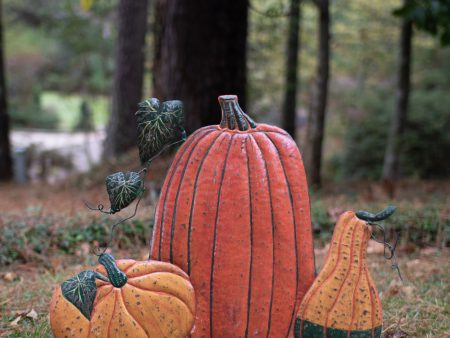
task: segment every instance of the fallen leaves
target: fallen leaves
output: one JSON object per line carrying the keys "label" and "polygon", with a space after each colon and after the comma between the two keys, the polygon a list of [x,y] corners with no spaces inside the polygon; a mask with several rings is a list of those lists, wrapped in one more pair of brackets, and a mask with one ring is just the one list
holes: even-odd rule
{"label": "fallen leaves", "polygon": [[16,317],[12,322],[11,320],[10,326],[15,327],[16,327],[20,324],[18,323],[24,319],[27,319],[34,320],[34,321],[38,319],[38,315],[36,311],[34,309],[30,309],[32,310],[19,311],[16,313]]}

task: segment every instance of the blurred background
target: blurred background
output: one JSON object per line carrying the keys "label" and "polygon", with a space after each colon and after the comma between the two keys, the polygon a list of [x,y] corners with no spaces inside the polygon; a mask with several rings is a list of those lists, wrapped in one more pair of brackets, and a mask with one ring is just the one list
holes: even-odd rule
{"label": "blurred background", "polygon": [[[275,124],[288,131],[297,142],[304,159],[311,190],[311,205],[319,268],[338,215],[348,209],[380,210],[390,202],[399,206],[397,214],[387,222],[387,234],[391,241],[400,230],[399,255],[408,284],[401,284],[382,257],[382,248],[373,243],[371,261],[383,295],[386,335],[448,337],[450,214],[450,2],[446,0],[197,0],[193,2],[178,0],[1,0],[0,7],[0,285],[1,336],[49,336],[45,307],[53,286],[94,260],[88,252],[107,237],[114,217],[102,217],[88,210],[83,202],[108,204],[103,178],[112,172],[139,168],[134,114],[140,101],[152,97],[184,100],[185,127],[189,134],[204,125],[217,124],[221,119],[217,96],[237,93],[242,108],[258,122]],[[154,161],[147,177],[148,189],[136,218],[118,229],[113,247],[124,255],[147,258],[154,209],[165,176],[176,149]],[[25,297],[14,297],[20,291]]]}

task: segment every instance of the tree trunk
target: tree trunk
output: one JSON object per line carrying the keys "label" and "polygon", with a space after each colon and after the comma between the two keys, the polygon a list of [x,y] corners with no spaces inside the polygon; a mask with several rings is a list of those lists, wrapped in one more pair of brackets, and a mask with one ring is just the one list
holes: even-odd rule
{"label": "tree trunk", "polygon": [[317,78],[313,96],[312,109],[309,116],[308,131],[308,142],[307,147],[308,151],[305,154],[305,159],[308,177],[311,185],[319,189],[321,185],[321,171],[322,149],[324,134],[326,111],[327,106],[329,71],[330,47],[329,43],[330,39],[330,23],[329,0],[317,0],[319,12],[319,44],[318,55]]}
{"label": "tree trunk", "polygon": [[3,49],[4,45],[3,38],[3,28],[2,5],[2,1],[0,0],[0,181],[5,181],[12,178],[12,163],[10,150],[9,131],[9,118],[7,110],[7,100],[6,85],[4,61],[4,53]]}
{"label": "tree trunk", "polygon": [[116,65],[112,96],[112,109],[107,131],[107,135],[105,143],[104,154],[107,157],[122,154],[131,148],[136,146],[137,142],[135,113],[142,97],[145,55],[144,56],[145,42],[145,37],[147,22],[147,0],[120,0],[118,11],[118,32],[116,52]]}
{"label": "tree trunk", "polygon": [[291,135],[294,140],[296,139],[296,102],[298,82],[297,76],[298,74],[298,64],[299,42],[300,18],[301,14],[300,7],[301,0],[291,0],[290,7],[289,25],[287,50],[285,94],[283,110],[283,128]]}
{"label": "tree trunk", "polygon": [[154,95],[162,100],[179,99],[184,102],[185,126],[188,134],[202,126],[220,123],[221,115],[217,100],[217,96],[225,94],[234,94],[239,96],[240,105],[245,105],[246,71],[246,51],[248,0],[225,1],[221,0],[197,0],[192,2],[179,0],[156,0],[156,36],[154,66]]}
{"label": "tree trunk", "polygon": [[393,182],[397,178],[398,172],[399,156],[402,136],[407,119],[408,109],[408,101],[410,90],[411,56],[412,58],[412,37],[413,35],[412,24],[411,20],[403,19],[400,36],[399,65],[397,84],[396,107],[391,119],[391,123],[388,137],[388,141],[385,153],[383,167],[383,179]]}

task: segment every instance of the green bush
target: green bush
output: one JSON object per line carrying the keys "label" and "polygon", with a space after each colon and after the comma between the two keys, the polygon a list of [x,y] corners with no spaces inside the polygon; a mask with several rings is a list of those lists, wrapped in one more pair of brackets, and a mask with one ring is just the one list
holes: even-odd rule
{"label": "green bush", "polygon": [[[412,93],[410,104],[410,112],[401,145],[400,164],[400,172],[402,176],[428,179],[449,177],[450,173],[450,133],[442,132],[450,129],[450,97],[440,90],[422,91],[417,90]],[[333,165],[341,176],[357,179],[376,179],[380,178],[387,138],[391,112],[394,106],[389,100],[390,95],[392,102],[392,95],[381,91],[374,91],[369,95],[361,98],[361,109],[366,112],[363,117],[353,118],[349,122],[345,140],[344,154],[337,155],[332,159]]]}
{"label": "green bush", "polygon": [[[15,261],[24,261],[35,258],[35,256],[48,257],[57,252],[72,254],[76,253],[81,243],[88,243],[92,246],[99,244],[103,245],[108,241],[112,222],[110,218],[104,217],[97,219],[89,219],[80,216],[67,219],[62,216],[37,216],[32,213],[24,216],[8,217],[0,217],[0,265],[13,263]],[[114,233],[112,246],[126,249],[147,244],[149,235],[149,219],[141,220],[136,219],[118,226]]]}

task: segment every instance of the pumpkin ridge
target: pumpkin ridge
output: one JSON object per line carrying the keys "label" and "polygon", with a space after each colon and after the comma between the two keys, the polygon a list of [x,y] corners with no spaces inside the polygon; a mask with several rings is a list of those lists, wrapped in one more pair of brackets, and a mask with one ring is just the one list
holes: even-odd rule
{"label": "pumpkin ridge", "polygon": [[352,236],[350,246],[349,262],[345,277],[344,277],[340,286],[337,294],[333,303],[331,307],[327,312],[327,316],[325,320],[324,331],[324,335],[326,335],[326,332],[328,327],[328,323],[329,317],[337,303],[338,300],[341,293],[346,280],[348,277],[351,271],[353,266],[352,261],[353,261],[354,241],[355,236],[357,231],[356,232],[356,228],[358,225],[358,219],[354,224],[353,229],[349,229],[349,231],[352,231]]}
{"label": "pumpkin ridge", "polygon": [[137,318],[134,318],[128,309],[128,308],[125,301],[124,293],[124,289],[122,287],[120,290],[120,300],[122,303],[129,317],[136,322],[139,326],[146,334],[148,338],[150,338],[149,334],[143,325],[139,322]]}
{"label": "pumpkin ridge", "polygon": [[368,271],[369,270],[365,269],[365,273],[368,284],[369,291],[369,295],[371,303],[371,318],[372,334],[372,338],[374,337],[374,327],[373,329],[374,323],[374,310],[373,297],[371,289],[371,286],[368,277]]}
{"label": "pumpkin ridge", "polygon": [[167,186],[164,184],[163,188],[165,188],[164,197],[162,192],[160,198],[158,205],[158,209],[157,211],[159,214],[159,205],[163,202],[160,219],[161,219],[159,228],[158,226],[154,226],[154,232],[152,238],[151,252],[153,252],[155,243],[156,236],[156,231],[159,229],[158,256],[158,260],[161,260],[162,240],[162,236],[164,225],[164,217],[166,208],[167,194],[169,190],[172,185],[173,177],[175,176],[176,170],[183,157],[186,153],[190,147],[194,148],[204,135],[205,136],[214,131],[212,127],[207,129],[200,129],[191,136],[189,143],[185,143],[183,148],[179,150],[180,156],[176,160],[176,164],[170,167],[174,169],[169,173],[169,180]]}
{"label": "pumpkin ridge", "polygon": [[212,316],[213,310],[213,286],[214,264],[214,254],[216,246],[217,232],[217,225],[219,210],[220,202],[220,198],[223,181],[225,174],[227,163],[228,158],[231,146],[233,142],[234,135],[232,135],[229,142],[222,170],[220,183],[219,186],[217,203],[215,217],[214,225],[213,246],[213,251],[212,249],[213,254],[211,258],[210,289],[210,297],[209,301],[210,313],[210,333],[212,336],[213,328],[212,322],[213,314]]}
{"label": "pumpkin ridge", "polygon": [[276,150],[277,154],[278,155],[283,172],[286,184],[289,194],[290,204],[291,208],[291,212],[294,229],[295,256],[296,262],[296,287],[295,298],[292,315],[289,327],[287,334],[288,335],[291,330],[293,321],[295,317],[297,310],[297,301],[299,274],[298,250],[297,237],[297,227],[293,203],[293,198],[292,193],[283,160],[279,150],[277,146],[271,138],[266,133],[262,134],[269,140]]}
{"label": "pumpkin ridge", "polygon": [[[170,177],[169,182],[169,186],[177,166],[180,161],[186,150],[193,142],[196,138],[195,134],[196,135],[200,133],[201,128],[198,132],[194,132],[191,138],[184,144],[182,146],[179,152],[178,151],[172,163],[176,165],[170,167],[168,172],[167,177]],[[161,201],[165,200],[168,190],[168,186],[164,185],[161,192],[159,201],[155,211],[155,216],[156,218],[161,211],[160,219],[163,214],[164,210],[160,208]],[[150,254],[154,248],[153,248],[156,238],[159,238],[159,241],[161,241],[162,232],[161,230],[158,237],[156,233],[159,227],[154,227],[151,241],[150,250]]]}
{"label": "pumpkin ridge", "polygon": [[248,330],[250,318],[251,300],[251,292],[252,270],[253,262],[252,258],[253,254],[253,227],[252,202],[253,204],[252,198],[251,181],[250,166],[250,162],[248,148],[248,141],[250,138],[249,134],[245,140],[245,146],[247,162],[248,185],[249,199],[249,204],[250,236],[250,250],[249,259],[250,263],[249,270],[248,293],[247,304],[247,315],[245,335],[246,338],[248,337]]}
{"label": "pumpkin ridge", "polygon": [[114,301],[114,305],[112,313],[108,326],[107,331],[108,337],[110,337],[111,336],[109,330],[110,332],[111,325],[113,321],[115,313],[117,300],[117,293],[114,288],[113,290],[114,292],[114,297],[115,297]]}
{"label": "pumpkin ridge", "polygon": [[[144,276],[156,273],[168,273],[168,271],[160,270],[156,270],[148,273],[144,272],[143,274],[134,276],[132,277],[128,277],[129,281],[132,281],[133,279],[140,278]],[[171,271],[170,273],[176,274],[178,276],[182,278],[187,281],[189,281],[189,276],[185,276],[181,274],[179,274],[175,272]]]}
{"label": "pumpkin ridge", "polygon": [[[121,270],[126,274],[128,274],[129,270],[130,270],[136,266],[139,262],[140,261],[135,261],[134,263],[129,266],[124,270]],[[128,275],[127,276],[129,279]]]}
{"label": "pumpkin ridge", "polygon": [[138,319],[133,317],[133,316],[128,309],[127,305],[125,301],[125,297],[124,292],[126,291],[122,288],[121,290],[120,288],[120,300],[122,303],[125,310],[130,318],[135,321],[146,334],[148,338],[149,337],[150,338],[150,336],[144,326],[140,323],[139,323]]}
{"label": "pumpkin ridge", "polygon": [[[110,284],[106,284],[104,285],[103,285],[99,287],[98,288],[98,289],[106,286],[110,286],[111,288],[111,290],[106,294],[102,297],[101,298],[97,297],[95,300],[94,305],[94,307],[98,304],[110,294],[114,289],[114,287]],[[91,314],[91,319],[93,316],[93,314]]]}
{"label": "pumpkin ridge", "polygon": [[296,227],[297,258],[299,275],[297,293],[297,311],[304,297],[314,281],[315,277],[315,261],[313,235],[311,227],[310,202],[308,186],[306,179],[298,179],[306,176],[302,156],[295,142],[292,138],[274,131],[265,131],[264,133],[271,138],[272,141],[278,149],[285,168],[285,173],[291,192],[293,204],[293,211]]}
{"label": "pumpkin ridge", "polygon": [[250,134],[250,136],[254,141],[256,145],[257,150],[260,152],[262,161],[263,160],[266,177],[269,197],[270,205],[271,220],[272,230],[272,274],[271,295],[269,309],[269,317],[268,322],[267,333],[266,337],[268,337],[270,332],[271,324],[272,311],[272,307],[274,295],[275,268],[275,228],[274,230],[275,225],[274,214],[273,210],[272,195],[270,180],[267,164],[264,154],[259,144],[254,136]]}
{"label": "pumpkin ridge", "polygon": [[185,304],[192,316],[195,317],[195,311],[188,306],[186,301],[181,298],[175,294],[169,292],[163,291],[156,291],[142,287],[132,283],[128,283],[128,285],[137,289],[155,294],[167,296],[170,296],[179,300],[184,304]]}
{"label": "pumpkin ridge", "polygon": [[[338,251],[338,256],[336,260],[335,264],[331,271],[326,278],[324,278],[323,282],[318,285],[316,289],[312,290],[312,292],[306,302],[302,310],[301,314],[302,322],[304,321],[306,312],[310,301],[312,297],[316,294],[334,273],[335,272],[337,267],[340,260],[341,252],[341,245],[343,236],[347,227],[347,225],[345,225],[343,230],[340,235],[337,243]],[[329,251],[330,253],[331,251],[331,245]],[[350,221],[349,223],[348,227],[349,225],[350,227]]]}
{"label": "pumpkin ridge", "polygon": [[[190,275],[191,261],[191,235],[192,227],[193,211],[195,203],[197,188],[198,179],[204,163],[212,148],[216,143],[220,136],[225,134],[219,134],[219,136],[213,140],[213,141],[209,146],[205,152],[202,158],[197,171],[194,182],[193,191],[190,203],[191,203],[189,217],[188,231],[187,242],[187,274]],[[224,135],[221,142],[225,139]]]}
{"label": "pumpkin ridge", "polygon": [[[221,135],[220,133],[209,133],[202,138],[191,150],[185,163],[183,169],[181,173],[180,180],[178,184],[177,191],[174,202],[175,206],[173,210],[171,223],[170,246],[169,257],[170,261],[173,265],[173,241],[175,233],[175,226],[177,211],[178,210],[177,206],[181,189],[187,168],[191,159],[195,149],[199,146],[200,142],[205,141],[205,143],[210,141],[208,137],[212,135],[216,137],[214,139],[212,142],[213,145],[215,142]],[[208,149],[210,148],[211,144],[210,144]]]}
{"label": "pumpkin ridge", "polygon": [[[197,142],[191,142],[189,152],[187,147],[185,148],[183,155],[187,153],[184,164],[184,169],[190,161],[191,156],[195,149],[202,139],[214,131],[210,131],[205,133],[198,136],[194,140]],[[159,252],[159,256],[158,260],[162,260],[161,255],[162,257],[163,236],[162,236],[164,228],[164,224],[165,212],[167,205],[166,203],[167,199],[167,194],[164,199],[163,211],[162,213],[160,231]],[[176,171],[175,169],[169,181],[169,184],[167,188],[168,192],[173,183],[172,179],[175,175]],[[183,178],[181,175],[179,185],[182,183]],[[182,163],[181,159],[178,164]],[[176,209],[176,203],[174,207]],[[183,169],[182,172],[186,170]],[[175,168],[179,165],[175,166]]]}
{"label": "pumpkin ridge", "polygon": [[353,324],[356,310],[356,297],[358,290],[358,286],[361,278],[361,274],[363,265],[363,259],[362,261],[363,253],[363,249],[365,249],[367,244],[367,238],[368,237],[364,236],[361,243],[359,255],[360,264],[358,274],[358,278],[353,291],[352,302],[352,311],[351,320],[349,326],[349,331],[352,331]]}

